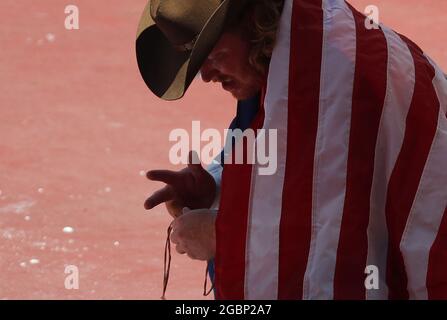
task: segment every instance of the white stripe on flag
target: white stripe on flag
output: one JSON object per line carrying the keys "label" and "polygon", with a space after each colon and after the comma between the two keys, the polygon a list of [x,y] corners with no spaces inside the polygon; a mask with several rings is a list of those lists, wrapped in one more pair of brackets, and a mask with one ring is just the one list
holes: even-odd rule
{"label": "white stripe on flag", "polygon": [[333,299],[333,288],[337,251],[345,197],[351,114],[356,54],[356,30],[354,18],[351,11],[343,0],[323,1],[324,22],[323,50],[318,127],[314,165],[314,183],[312,217],[312,231],[309,258],[304,278],[303,299]]}
{"label": "white stripe on flag", "polygon": [[[410,212],[406,226],[400,245],[407,273],[408,282],[407,286],[410,299],[428,299],[426,283],[430,249],[435,241],[444,212],[447,205],[447,189],[444,182],[447,181],[447,171],[445,166],[447,157],[447,120],[442,108],[440,108],[438,119],[438,126],[434,139],[412,208]],[[434,66],[436,70],[436,76],[433,82],[439,100],[442,106],[446,106],[447,102],[447,95],[445,95],[445,86],[438,86],[446,81],[440,81],[443,74],[439,69]]]}
{"label": "white stripe on flag", "polygon": [[428,56],[426,56],[426,57],[434,68],[435,68],[436,75],[434,81],[433,81],[436,92],[441,104],[441,109],[444,114],[446,114],[447,112],[447,81],[447,77],[439,66]]}
{"label": "white stripe on flag", "polygon": [[246,249],[245,294],[245,299],[277,299],[278,295],[279,234],[282,205],[282,197],[286,162],[287,140],[288,92],[290,45],[290,35],[293,0],[286,0],[281,19],[277,42],[271,60],[265,100],[265,117],[263,129],[277,129],[277,172],[272,175],[258,175],[258,165],[253,165],[249,215]]}
{"label": "white stripe on flag", "polygon": [[379,289],[366,290],[366,299],[387,299],[388,293],[386,282],[388,235],[385,212],[387,189],[390,177],[403,143],[407,115],[412,101],[415,83],[415,69],[413,59],[408,47],[394,31],[382,26],[387,43],[388,51],[387,86],[385,100],[378,135],[375,156],[374,172],[371,195],[369,224],[367,232],[368,236],[368,246],[367,265],[376,265],[379,270]]}

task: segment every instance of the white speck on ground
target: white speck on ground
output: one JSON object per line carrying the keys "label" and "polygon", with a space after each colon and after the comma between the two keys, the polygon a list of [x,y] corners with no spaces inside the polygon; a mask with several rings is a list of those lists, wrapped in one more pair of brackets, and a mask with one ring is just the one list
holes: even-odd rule
{"label": "white speck on ground", "polygon": [[33,259],[30,259],[29,263],[32,265],[39,264],[40,262],[40,260],[35,258],[31,258]]}
{"label": "white speck on ground", "polygon": [[31,220],[31,217],[30,216],[26,216],[25,215],[24,220],[29,221]]}
{"label": "white speck on ground", "polygon": [[107,193],[111,192],[112,188],[111,190],[111,187],[107,187],[103,189],[105,190],[104,191]]}
{"label": "white speck on ground", "polygon": [[139,173],[140,176],[146,176],[146,172],[143,170],[142,169]]}
{"label": "white speck on ground", "polygon": [[72,233],[74,232],[74,228],[69,226],[67,226],[63,228],[63,232],[66,233]]}
{"label": "white speck on ground", "polygon": [[48,42],[54,42],[55,40],[55,35],[52,33],[47,33],[46,36],[46,38]]}
{"label": "white speck on ground", "polygon": [[41,187],[37,189],[37,192],[41,194],[44,192],[44,188]]}
{"label": "white speck on ground", "polygon": [[114,243],[114,247],[115,245],[116,247],[120,245],[119,241],[115,241]]}

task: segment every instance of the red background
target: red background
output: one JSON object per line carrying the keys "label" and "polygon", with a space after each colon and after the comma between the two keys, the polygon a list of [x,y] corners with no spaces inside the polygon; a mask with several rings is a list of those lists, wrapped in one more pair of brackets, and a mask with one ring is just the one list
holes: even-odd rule
{"label": "red background", "polygon": [[[216,128],[222,131],[231,119],[235,109],[235,101],[217,86],[203,84],[196,81],[184,99],[173,103],[160,102],[147,90],[137,70],[134,49],[134,42],[138,20],[146,1],[82,0],[66,3],[57,0],[25,1],[2,0],[0,4],[0,87],[0,299],[158,299],[161,293],[163,269],[163,253],[166,229],[170,220],[162,205],[149,213],[143,209],[143,202],[160,184],[148,182],[139,172],[157,168],[176,168],[169,164],[168,153],[171,146],[167,137],[172,128],[191,128],[191,120],[201,120],[202,128]],[[369,3],[379,6],[381,21],[413,39],[446,70],[447,66],[446,0],[352,0],[352,4],[362,11]],[[174,253],[167,297],[171,299],[201,299],[205,264]],[[69,4],[76,4],[80,11],[80,29],[68,31],[64,27],[64,7]],[[77,265],[80,273],[80,290],[64,289],[64,265]],[[66,226],[74,227],[74,233],[68,234],[61,230]],[[32,258],[39,259],[38,265],[28,263]]]}

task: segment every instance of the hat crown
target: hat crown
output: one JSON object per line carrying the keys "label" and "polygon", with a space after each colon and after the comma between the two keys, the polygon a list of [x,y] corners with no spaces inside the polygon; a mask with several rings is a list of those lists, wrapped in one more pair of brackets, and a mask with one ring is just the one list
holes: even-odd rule
{"label": "hat crown", "polygon": [[208,20],[219,6],[222,2],[222,0],[152,0],[151,2],[150,13],[152,18],[157,25],[157,26],[169,41],[172,44],[176,46],[185,44],[193,40],[201,31]]}

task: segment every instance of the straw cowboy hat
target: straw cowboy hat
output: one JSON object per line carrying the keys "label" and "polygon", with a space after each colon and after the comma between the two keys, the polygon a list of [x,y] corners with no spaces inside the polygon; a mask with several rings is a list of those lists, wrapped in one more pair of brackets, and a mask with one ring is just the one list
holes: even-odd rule
{"label": "straw cowboy hat", "polygon": [[239,16],[248,0],[150,0],[145,8],[139,24],[136,43],[136,51],[139,70],[145,82],[155,95],[165,100],[175,100],[182,97],[201,67],[204,61],[215,45],[223,31],[227,22]]}

